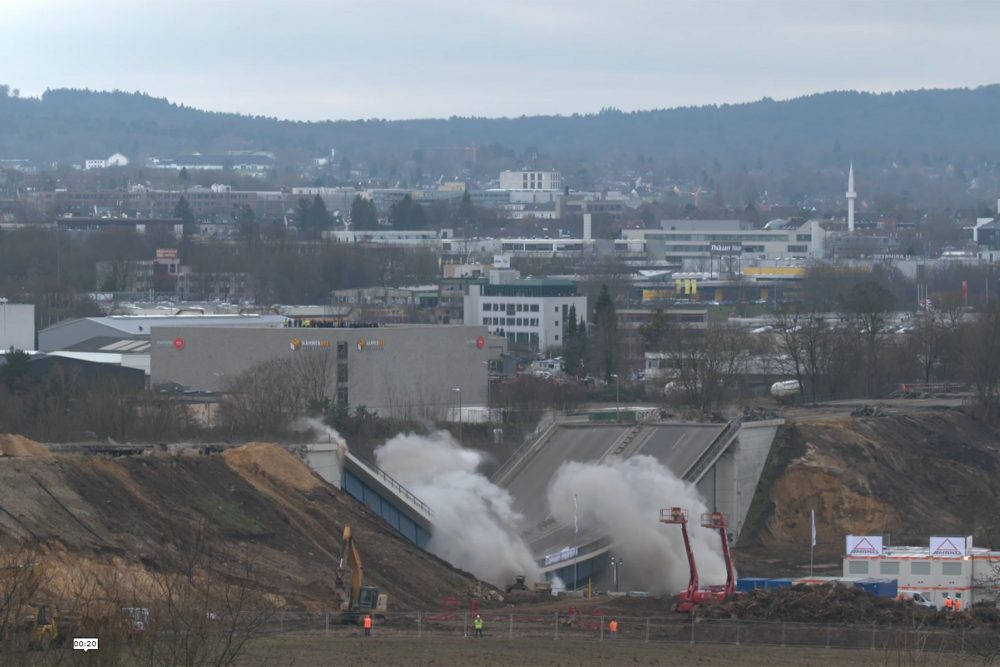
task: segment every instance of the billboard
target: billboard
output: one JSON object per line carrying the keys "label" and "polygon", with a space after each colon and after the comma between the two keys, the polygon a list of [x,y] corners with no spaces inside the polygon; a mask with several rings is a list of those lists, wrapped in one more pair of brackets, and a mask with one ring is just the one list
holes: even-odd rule
{"label": "billboard", "polygon": [[968,555],[972,547],[972,536],[933,536],[930,538],[929,553],[930,557],[962,557]]}
{"label": "billboard", "polygon": [[710,252],[713,254],[740,254],[744,251],[741,243],[710,243]]}
{"label": "billboard", "polygon": [[882,536],[862,536],[848,535],[846,538],[846,553],[848,557],[856,557],[879,556],[883,554],[883,540]]}

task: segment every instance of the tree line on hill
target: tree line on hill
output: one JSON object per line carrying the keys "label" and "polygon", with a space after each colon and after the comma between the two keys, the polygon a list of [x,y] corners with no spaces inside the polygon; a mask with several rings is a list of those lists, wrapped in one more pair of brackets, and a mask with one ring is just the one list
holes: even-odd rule
{"label": "tree line on hill", "polygon": [[[463,172],[475,178],[495,178],[498,169],[540,166],[562,169],[568,186],[590,190],[609,176],[680,179],[706,189],[706,197],[718,190],[732,204],[767,191],[788,197],[835,196],[843,190],[843,171],[852,159],[870,194],[888,193],[921,202],[925,197],[992,200],[998,181],[997,155],[1000,121],[992,111],[1000,101],[1000,85],[972,89],[926,90],[874,94],[846,91],[817,94],[784,101],[765,99],[751,103],[630,112],[607,108],[598,113],[510,118],[461,118],[391,121],[377,119],[304,123],[254,116],[201,111],[138,93],[51,89],[38,98],[16,97],[0,86],[0,156],[51,164],[122,152],[137,160],[147,157],[218,152],[247,147],[276,153],[284,164],[305,162],[336,147],[341,163],[327,178],[351,181],[377,174],[382,178],[419,183],[432,173],[451,177]],[[476,160],[465,151],[445,147],[476,147]],[[352,166],[365,164],[367,172],[355,176]]]}

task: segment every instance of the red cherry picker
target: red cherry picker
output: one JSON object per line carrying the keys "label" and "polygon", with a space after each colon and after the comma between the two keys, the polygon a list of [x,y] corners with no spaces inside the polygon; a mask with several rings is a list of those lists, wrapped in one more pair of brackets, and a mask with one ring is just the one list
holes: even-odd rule
{"label": "red cherry picker", "polygon": [[675,507],[660,510],[660,522],[667,524],[680,524],[683,535],[690,573],[688,587],[680,593],[680,600],[675,611],[689,614],[695,606],[723,601],[735,592],[735,577],[727,533],[728,522],[724,514],[720,512],[705,513],[701,515],[701,526],[707,528],[719,531],[727,573],[726,583],[722,585],[713,585],[706,588],[699,588],[699,578],[695,558],[693,553],[687,528],[688,520],[688,510]]}

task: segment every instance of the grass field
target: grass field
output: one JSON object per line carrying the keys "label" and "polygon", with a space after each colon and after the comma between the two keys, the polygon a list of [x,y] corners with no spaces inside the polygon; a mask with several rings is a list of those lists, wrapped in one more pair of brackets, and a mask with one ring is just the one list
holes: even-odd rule
{"label": "grass field", "polygon": [[816,648],[794,648],[672,644],[635,641],[575,641],[537,639],[520,642],[503,639],[376,637],[371,638],[306,636],[269,638],[255,641],[238,663],[240,667],[317,667],[329,665],[361,665],[412,666],[421,665],[475,667],[498,665],[554,667],[593,667],[609,665],[695,665],[701,667],[744,665],[748,667],[820,667],[848,665],[882,665],[898,667],[946,667],[985,664],[967,656]]}

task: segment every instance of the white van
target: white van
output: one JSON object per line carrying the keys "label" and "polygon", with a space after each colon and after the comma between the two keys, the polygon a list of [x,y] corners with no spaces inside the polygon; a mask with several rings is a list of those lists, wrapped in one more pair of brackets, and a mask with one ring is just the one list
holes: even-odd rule
{"label": "white van", "polygon": [[903,591],[899,595],[904,598],[910,598],[913,602],[919,606],[934,608],[937,606],[920,592],[909,592]]}

